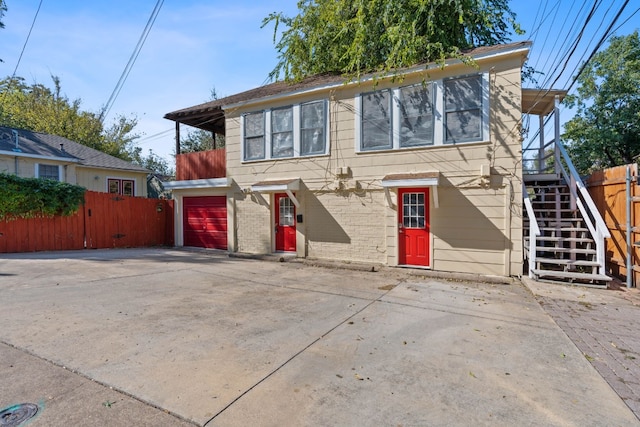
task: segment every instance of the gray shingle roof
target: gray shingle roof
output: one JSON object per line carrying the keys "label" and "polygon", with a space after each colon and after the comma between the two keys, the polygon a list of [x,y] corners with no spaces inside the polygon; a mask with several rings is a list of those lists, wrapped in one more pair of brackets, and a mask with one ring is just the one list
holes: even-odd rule
{"label": "gray shingle roof", "polygon": [[[296,82],[279,81],[216,100],[181,109],[165,114],[164,118],[180,123],[215,132],[224,133],[224,106],[260,99],[333,84],[340,84],[345,82],[345,76],[338,73],[328,73],[324,74],[311,76]],[[478,47],[464,51],[463,54],[476,59],[484,56],[514,49],[530,47],[531,41],[522,41],[499,45]],[[425,62],[415,65],[420,66],[430,64]]]}
{"label": "gray shingle roof", "polygon": [[[15,129],[18,133],[18,146],[22,154],[50,157],[67,158],[71,161],[83,166],[139,172],[149,172],[148,170],[140,166],[115,157],[94,149],[59,136],[19,129]],[[0,127],[0,154],[14,153],[15,141],[14,129],[6,127]]]}

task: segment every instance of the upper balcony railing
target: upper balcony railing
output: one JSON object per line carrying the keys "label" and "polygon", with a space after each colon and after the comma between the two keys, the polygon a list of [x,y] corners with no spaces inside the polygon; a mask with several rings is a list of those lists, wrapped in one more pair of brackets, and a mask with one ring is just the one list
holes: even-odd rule
{"label": "upper balcony railing", "polygon": [[213,150],[180,154],[176,156],[176,181],[216,178],[222,178],[226,177],[226,152],[225,147]]}

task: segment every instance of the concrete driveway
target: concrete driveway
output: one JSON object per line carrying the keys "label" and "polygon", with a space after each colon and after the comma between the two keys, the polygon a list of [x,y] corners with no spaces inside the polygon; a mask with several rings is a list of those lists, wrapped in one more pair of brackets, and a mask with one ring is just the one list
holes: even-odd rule
{"label": "concrete driveway", "polygon": [[[205,425],[209,426],[284,425],[358,426],[363,425],[506,425],[618,426],[639,425],[633,414],[521,284],[498,285],[450,282],[414,277],[401,270],[376,273],[313,267],[294,262],[281,263],[229,258],[224,254],[166,249],[133,249],[4,255],[0,260],[0,375],[12,381],[0,388],[0,409],[30,400],[42,407],[31,425],[61,425],[72,416],[83,417],[83,425]],[[66,382],[71,380],[104,389],[82,397]],[[55,385],[55,371],[74,377]],[[17,360],[34,370],[15,374]]]}

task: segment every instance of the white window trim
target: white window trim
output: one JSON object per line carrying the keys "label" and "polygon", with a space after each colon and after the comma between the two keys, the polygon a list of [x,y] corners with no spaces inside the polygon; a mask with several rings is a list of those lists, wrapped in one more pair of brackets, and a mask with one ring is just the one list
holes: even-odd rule
{"label": "white window trim", "polygon": [[64,182],[63,175],[63,169],[61,165],[45,163],[35,163],[35,170],[34,174],[35,178],[40,178],[40,176],[39,169],[40,165],[47,166],[56,166],[58,169],[58,182]]}
{"label": "white window trim", "polygon": [[486,142],[490,140],[490,128],[489,119],[490,115],[489,94],[489,72],[484,72],[467,75],[454,76],[450,79],[461,78],[480,75],[482,80],[482,92],[481,99],[482,121],[481,138],[478,140],[455,143],[446,143],[445,139],[444,122],[444,79],[432,81],[432,86],[434,101],[433,143],[408,147],[400,147],[400,114],[398,101],[400,97],[400,89],[409,85],[390,89],[392,97],[392,148],[366,149],[361,149],[362,137],[362,94],[357,94],[354,101],[354,116],[355,152],[361,154],[405,150],[426,149],[434,147],[456,146]]}
{"label": "white window trim", "polygon": [[[271,114],[274,109],[269,109],[261,110],[264,114],[264,157],[259,159],[246,159],[245,152],[245,116],[249,114],[261,112],[261,111],[252,111],[242,114],[240,122],[241,152],[242,163],[250,163],[275,160],[286,160],[324,156],[328,155],[330,151],[330,122],[329,105],[328,100],[322,99],[281,107],[277,109],[291,107],[293,111],[293,137],[294,143],[293,152],[293,156],[287,157],[272,157],[271,134]],[[301,154],[301,105],[321,101],[324,105],[325,143],[325,150],[321,153]]]}

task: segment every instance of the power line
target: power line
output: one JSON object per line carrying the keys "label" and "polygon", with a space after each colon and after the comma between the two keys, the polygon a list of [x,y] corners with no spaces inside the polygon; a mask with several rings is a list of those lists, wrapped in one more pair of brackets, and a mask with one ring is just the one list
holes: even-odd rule
{"label": "power line", "polygon": [[165,0],[158,0],[136,45],[118,81],[107,102],[101,112],[99,118],[102,123],[105,119],[118,96],[144,44],[162,6]]}
{"label": "power line", "polygon": [[23,46],[16,65],[12,74],[11,78],[13,79],[15,76],[23,55],[24,53],[32,32],[37,18],[43,2],[43,0],[40,0],[39,4],[27,36],[27,37]]}

